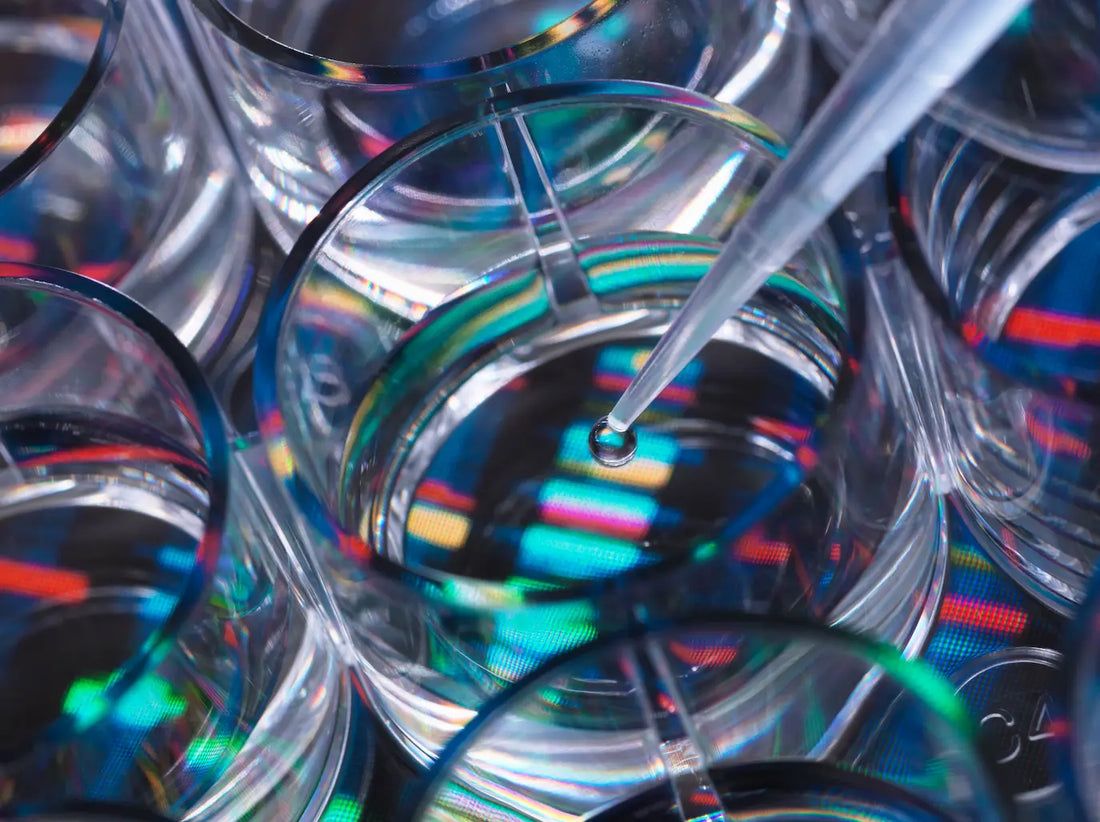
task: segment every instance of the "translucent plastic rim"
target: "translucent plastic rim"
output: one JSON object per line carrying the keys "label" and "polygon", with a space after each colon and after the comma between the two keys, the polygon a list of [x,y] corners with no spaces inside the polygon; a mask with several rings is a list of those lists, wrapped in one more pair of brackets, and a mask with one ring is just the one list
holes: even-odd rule
{"label": "translucent plastic rim", "polygon": [[[1054,726],[1054,747],[1056,762],[1074,810],[1075,819],[1096,821],[1096,817],[1085,798],[1088,787],[1088,781],[1082,771],[1078,750],[1082,740],[1075,718],[1083,706],[1079,702],[1079,686],[1088,688],[1088,683],[1082,682],[1090,651],[1095,654],[1100,653],[1100,642],[1096,636],[1100,631],[1100,573],[1094,575],[1085,598],[1068,628],[1059,687],[1059,715]],[[1100,677],[1100,665],[1092,663],[1093,677]]]}
{"label": "translucent plastic rim", "polygon": [[964,703],[947,681],[921,660],[905,659],[896,648],[854,633],[783,616],[764,616],[731,612],[727,614],[711,614],[652,625],[643,625],[602,638],[559,655],[488,700],[471,720],[448,743],[428,773],[421,788],[406,799],[404,819],[417,820],[448,777],[450,771],[466,754],[483,728],[514,704],[521,704],[573,661],[614,648],[619,645],[682,630],[725,630],[748,636],[780,640],[802,640],[809,644],[829,646],[865,660],[879,667],[932,713],[941,716],[954,729],[966,747],[975,776],[979,778],[982,798],[993,806],[1000,817],[1010,819],[1004,800],[994,787],[995,783],[988,766],[977,752],[979,729],[970,716]]}
{"label": "translucent plastic rim", "polygon": [[[985,109],[953,89],[948,89],[933,110],[935,118],[969,135],[988,147],[1020,161],[1074,173],[1090,174],[1100,172],[1100,158],[1097,151],[1082,146],[1081,142],[1049,133],[1041,134],[1037,141],[1024,126]],[[837,74],[842,74],[845,68],[853,62],[859,51],[829,28],[815,25],[815,31],[826,43],[827,62]],[[816,21],[818,12],[814,11],[821,3],[807,2],[808,9]]]}
{"label": "translucent plastic rim", "polygon": [[[14,189],[43,163],[72,130],[99,89],[110,66],[121,36],[129,3],[134,0],[104,0],[104,12],[98,41],[81,79],[57,114],[30,145],[0,169],[0,197]],[[205,359],[218,350],[218,345],[239,318],[247,297],[247,277],[245,277],[235,306],[227,316],[222,333],[209,340],[200,353]],[[197,346],[205,338],[201,335],[194,342]],[[119,282],[125,282],[125,275]]]}
{"label": "translucent plastic rim", "polygon": [[105,0],[104,12],[100,34],[93,54],[81,79],[60,110],[37,138],[17,156],[0,169],[0,195],[12,189],[45,160],[72,129],[86,108],[105,75],[119,41],[127,0]]}
{"label": "translucent plastic rim", "polygon": [[[449,606],[489,611],[543,602],[585,601],[615,593],[629,597],[632,586],[696,561],[689,555],[615,577],[556,590],[522,591],[496,583],[440,577],[414,571],[366,547],[361,538],[345,531],[298,470],[278,403],[277,364],[281,329],[297,287],[297,275],[335,232],[344,216],[378,184],[383,186],[391,169],[464,133],[481,129],[486,118],[503,116],[521,108],[525,114],[565,103],[643,108],[725,128],[781,157],[784,150],[777,137],[759,122],[735,108],[691,92],[655,84],[626,81],[592,81],[542,87],[503,96],[438,121],[404,139],[367,164],[340,189],[302,233],[272,285],[259,325],[253,394],[260,429],[271,467],[284,485],[295,508],[317,532],[347,555],[355,556],[360,567]],[[859,371],[864,351],[865,312],[861,276],[845,276],[850,327],[850,348],[844,361],[830,408],[843,408]],[[861,272],[863,263],[849,224],[840,218],[831,222],[841,272]],[[785,499],[745,516],[746,528]],[[406,333],[411,335],[434,318],[431,313]],[[827,431],[835,418],[830,414],[814,433]],[[448,301],[452,304],[471,295],[469,289]]]}
{"label": "translucent plastic rim", "polygon": [[[914,228],[904,215],[911,213],[906,186],[907,177],[908,147],[904,142],[891,154],[887,164],[885,182],[891,230],[905,270],[905,275],[918,291],[924,304],[955,341],[982,363],[984,368],[1008,381],[1016,383],[1042,395],[1074,405],[1100,409],[1100,404],[1077,396],[1064,389],[1056,378],[1020,374],[1007,371],[991,362],[969,343],[962,321],[952,315],[948,298],[940,287],[922,248]],[[1058,204],[1056,213],[1060,216],[1072,212],[1077,204],[1088,199],[1088,195]],[[976,139],[962,134],[967,139]]]}
{"label": "translucent plastic rim", "polygon": [[217,565],[226,524],[228,494],[229,446],[219,407],[197,363],[169,329],[136,302],[108,285],[64,270],[31,264],[0,263],[0,290],[7,283],[37,288],[79,304],[107,310],[145,335],[169,361],[184,385],[195,407],[209,478],[207,486],[209,500],[203,535],[195,550],[195,561],[173,609],[132,656],[115,672],[100,699],[94,700],[80,718],[66,716],[58,718],[45,729],[41,738],[14,752],[9,761],[16,761],[43,743],[53,745],[73,738],[102,718],[120,698],[169,653],[180,631],[202,598]]}
{"label": "translucent plastic rim", "polygon": [[1015,124],[1013,120],[996,115],[971,102],[958,92],[949,92],[934,111],[939,120],[970,135],[985,145],[1001,153],[1026,163],[1044,166],[1073,173],[1089,174],[1100,172],[1100,162],[1097,158],[1097,151],[1081,147],[1079,143],[1049,133],[1041,134],[1038,140],[1031,136],[1025,126]]}
{"label": "translucent plastic rim", "polygon": [[533,36],[510,46],[471,57],[421,65],[404,65],[390,66],[348,62],[331,59],[294,48],[259,31],[228,10],[220,0],[188,0],[207,20],[220,33],[249,51],[272,63],[312,77],[322,78],[341,83],[391,86],[396,85],[436,82],[475,74],[514,63],[555,46],[575,36],[610,14],[630,0],[593,0],[564,20]]}

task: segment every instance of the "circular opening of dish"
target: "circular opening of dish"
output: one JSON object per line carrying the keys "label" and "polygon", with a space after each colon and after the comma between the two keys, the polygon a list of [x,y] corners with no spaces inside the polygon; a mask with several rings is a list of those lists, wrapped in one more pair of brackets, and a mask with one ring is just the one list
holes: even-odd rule
{"label": "circular opening of dish", "polygon": [[585,24],[577,16],[585,9],[597,13],[615,2],[586,3],[582,0],[409,0],[399,3],[366,3],[355,0],[283,0],[261,4],[237,0],[219,0],[224,7],[263,35],[300,51],[343,62],[384,66],[424,65],[462,60],[510,49],[542,35],[552,41],[561,40]]}
{"label": "circular opening of dish", "polygon": [[[80,108],[93,89],[121,21],[121,3],[114,0],[61,0],[61,2],[39,3],[0,2],[0,121],[0,191],[12,184],[11,176],[27,174],[60,135],[66,125],[59,116],[65,108]],[[0,245],[5,257],[20,259],[17,250]],[[35,145],[52,126],[57,133]]]}
{"label": "circular opening of dish", "polygon": [[[0,304],[20,309],[0,320],[0,596],[0,759],[13,763],[40,746],[67,742],[110,712],[123,723],[158,723],[184,706],[149,669],[156,659],[155,647],[176,634],[189,615],[218,555],[216,538],[222,527],[225,478],[216,449],[221,436],[195,365],[163,326],[116,292],[66,272],[10,264],[0,269]],[[38,332],[46,320],[55,331],[55,340],[45,340]]]}

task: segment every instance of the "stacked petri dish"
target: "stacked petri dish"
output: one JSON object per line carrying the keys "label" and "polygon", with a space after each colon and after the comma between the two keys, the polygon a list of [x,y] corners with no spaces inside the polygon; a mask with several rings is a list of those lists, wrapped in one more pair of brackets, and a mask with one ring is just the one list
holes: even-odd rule
{"label": "stacked petri dish", "polygon": [[[413,819],[527,822],[544,819],[655,822],[720,819],[915,822],[1009,819],[973,740],[977,730],[948,686],[919,665],[903,661],[896,651],[837,631],[773,618],[765,620],[729,617],[693,620],[586,646],[507,692],[447,748],[423,790],[411,803]],[[517,758],[517,729],[531,724],[541,729],[535,754]]]}
{"label": "stacked petri dish", "polygon": [[233,328],[250,287],[249,257],[254,217],[243,177],[162,3],[142,0],[54,0],[42,3],[0,3],[0,63],[4,68],[0,89],[0,255],[4,260],[60,267],[118,287],[148,307],[202,359],[216,355]]}
{"label": "stacked petri dish", "polygon": [[324,803],[347,744],[352,687],[320,620],[296,598],[274,560],[274,528],[248,494],[232,461],[220,411],[194,360],[164,325],[126,296],[85,276],[38,266],[7,263],[0,266],[0,671],[0,777],[3,808],[93,799],[136,805],[188,819],[298,819],[315,803]]}
{"label": "stacked petri dish", "polygon": [[254,381],[261,432],[306,549],[314,582],[329,601],[379,716],[410,757],[425,765],[498,692],[558,654],[633,624],[719,609],[761,614],[797,613],[875,635],[915,656],[922,649],[939,603],[946,563],[943,510],[889,389],[891,364],[882,316],[867,309],[860,257],[844,220],[822,232],[741,311],[640,421],[635,460],[618,468],[600,465],[588,451],[589,431],[638,367],[781,155],[779,138],[745,113],[683,90],[622,82],[575,84],[516,93],[437,123],[405,140],[350,181],[302,236],[273,291],[262,326]]}
{"label": "stacked petri dish", "polygon": [[[1096,290],[1098,15],[1082,3],[1038,0],[895,153],[886,180],[873,179],[729,320],[610,452],[594,426],[624,390],[799,133],[821,79],[810,34],[837,70],[848,64],[888,4],[875,0],[419,0],[394,4],[325,0],[0,0],[0,321],[0,818],[385,821],[400,786],[385,779],[370,796],[376,723],[392,750],[380,774],[414,773],[398,818],[465,820],[1007,820],[1025,806],[1007,775],[1040,768],[1040,744],[1058,749],[1072,812],[1047,790],[1029,814],[1097,819],[1097,578]],[[1067,647],[1019,648],[943,630],[959,624],[1021,638],[1038,613],[1055,635],[1075,617]],[[257,247],[287,258],[258,316]],[[1018,610],[960,594],[982,568],[982,595],[1007,584]],[[1042,669],[1042,685],[1016,708],[1018,662]],[[1067,659],[1060,708],[1045,692]],[[964,552],[948,535],[962,530],[978,547]],[[227,389],[222,409],[201,370]]]}
{"label": "stacked petri dish", "polygon": [[183,0],[182,6],[250,180],[261,212],[277,241],[287,250],[334,192],[366,162],[428,122],[501,93],[574,80],[635,79],[686,87],[744,107],[786,135],[801,124],[810,84],[809,38],[796,4],[785,0],[484,0],[458,3],[416,1],[397,4],[350,3],[339,0],[283,0],[261,3],[238,0]]}
{"label": "stacked petri dish", "polygon": [[[1041,166],[1085,173],[1100,171],[1100,96],[1100,75],[1096,70],[1100,57],[1100,15],[1091,4],[1054,0],[1033,0],[1007,31],[963,79],[945,94],[936,109],[936,117],[1005,155]],[[806,7],[827,58],[841,72],[853,59],[890,6],[889,0],[806,0]]]}
{"label": "stacked petri dish", "polygon": [[920,125],[896,157],[891,177],[897,230],[908,273],[928,322],[923,347],[928,363],[929,410],[958,509],[995,560],[1026,590],[1050,607],[1068,614],[1081,601],[1096,567],[1098,546],[1092,468],[1096,341],[1089,335],[1097,313],[1092,308],[1095,286],[1086,273],[1095,265],[1096,177],[1035,167],[1006,157],[931,118]]}

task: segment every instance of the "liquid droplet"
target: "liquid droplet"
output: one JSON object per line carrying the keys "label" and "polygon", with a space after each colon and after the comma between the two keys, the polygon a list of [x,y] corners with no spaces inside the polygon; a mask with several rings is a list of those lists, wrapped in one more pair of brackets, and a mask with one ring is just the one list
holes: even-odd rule
{"label": "liquid droplet", "polygon": [[606,416],[600,419],[593,427],[589,436],[589,447],[592,454],[598,462],[607,467],[622,467],[631,461],[635,455],[637,447],[637,438],[632,428],[622,433],[615,431],[610,425]]}

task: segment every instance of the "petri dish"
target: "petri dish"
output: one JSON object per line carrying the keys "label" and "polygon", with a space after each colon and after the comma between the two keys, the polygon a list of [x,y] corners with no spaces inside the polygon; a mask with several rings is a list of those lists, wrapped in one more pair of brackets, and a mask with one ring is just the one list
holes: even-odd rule
{"label": "petri dish", "polygon": [[[690,88],[751,111],[784,134],[795,134],[804,117],[809,84],[809,38],[796,5],[787,0],[482,0],[445,4],[423,0],[390,6],[333,0],[285,0],[261,4],[231,0],[187,0],[182,6],[208,74],[223,81],[215,84],[218,100],[249,175],[259,208],[278,243],[288,251],[306,225],[350,176],[397,141],[434,120],[509,91],[579,80],[640,80]],[[612,154],[625,149],[635,133],[590,124],[584,131],[562,125],[577,157],[589,152]],[[426,194],[453,195],[447,180],[419,179]]]}
{"label": "petri dish", "polygon": [[200,357],[214,356],[236,321],[249,287],[253,214],[244,181],[180,41],[164,11],[154,4],[121,0],[68,0],[39,4],[0,3],[0,59],[5,79],[0,82],[0,256],[11,261],[60,267],[118,287],[148,307]]}
{"label": "petri dish", "polygon": [[[972,742],[975,730],[948,686],[918,664],[904,662],[896,651],[835,631],[788,621],[730,617],[692,620],[587,645],[530,677],[492,703],[446,750],[414,805],[413,819],[524,822],[541,819],[655,822],[714,819],[928,822],[1009,818]],[[515,750],[522,743],[538,753],[517,759]],[[521,740],[514,733],[530,725],[539,732]]]}
{"label": "petri dish", "polygon": [[[639,610],[678,613],[708,608],[803,612],[873,633],[915,654],[927,636],[945,572],[944,514],[889,390],[882,318],[864,311],[857,254],[845,252],[844,225],[825,232],[727,327],[641,421],[634,460],[616,469],[598,465],[588,453],[589,431],[633,374],[783,150],[772,133],[743,113],[687,92],[645,84],[593,84],[552,87],[504,98],[425,129],[352,180],[304,235],[278,281],[264,317],[254,385],[261,434],[323,588],[340,615],[376,711],[414,759],[428,763],[486,699],[554,655],[636,619]],[[649,146],[594,168],[565,164],[541,147],[560,122],[638,120],[660,122],[646,133]],[[409,201],[405,179],[448,178],[465,193],[415,224],[395,213]],[[580,175],[612,182],[597,196],[555,182]]]}
{"label": "petri dish", "polygon": [[896,154],[889,178],[895,230],[914,295],[913,304],[926,316],[925,357],[930,367],[926,405],[941,442],[938,446],[959,511],[992,559],[1030,594],[1060,613],[1069,614],[1083,598],[1096,565],[1099,525],[1094,518],[1093,420],[1097,419],[1095,366],[1097,347],[1089,332],[1098,314],[1089,274],[1096,266],[1097,181],[1094,176],[1052,171],[1011,159],[935,120],[926,119]]}
{"label": "petri dish", "polygon": [[[232,463],[220,412],[193,358],[164,325],[126,296],[89,278],[56,269],[7,263],[0,267],[0,590],[0,769],[6,805],[93,797],[173,814],[265,815],[266,802],[278,793],[283,808],[327,794],[329,773],[344,755],[352,686],[318,617],[298,603],[273,556],[275,538]],[[53,329],[53,339],[43,339],[43,324]]]}
{"label": "petri dish", "polygon": [[[1100,171],[1100,130],[1097,125],[1100,83],[1095,68],[1100,58],[1100,46],[1096,34],[1100,26],[1100,17],[1092,5],[1051,0],[1035,0],[961,81],[949,90],[935,110],[935,117],[1006,155],[1040,166],[1082,173]],[[807,9],[827,58],[838,71],[843,71],[866,40],[889,5],[888,0],[808,0]]]}

